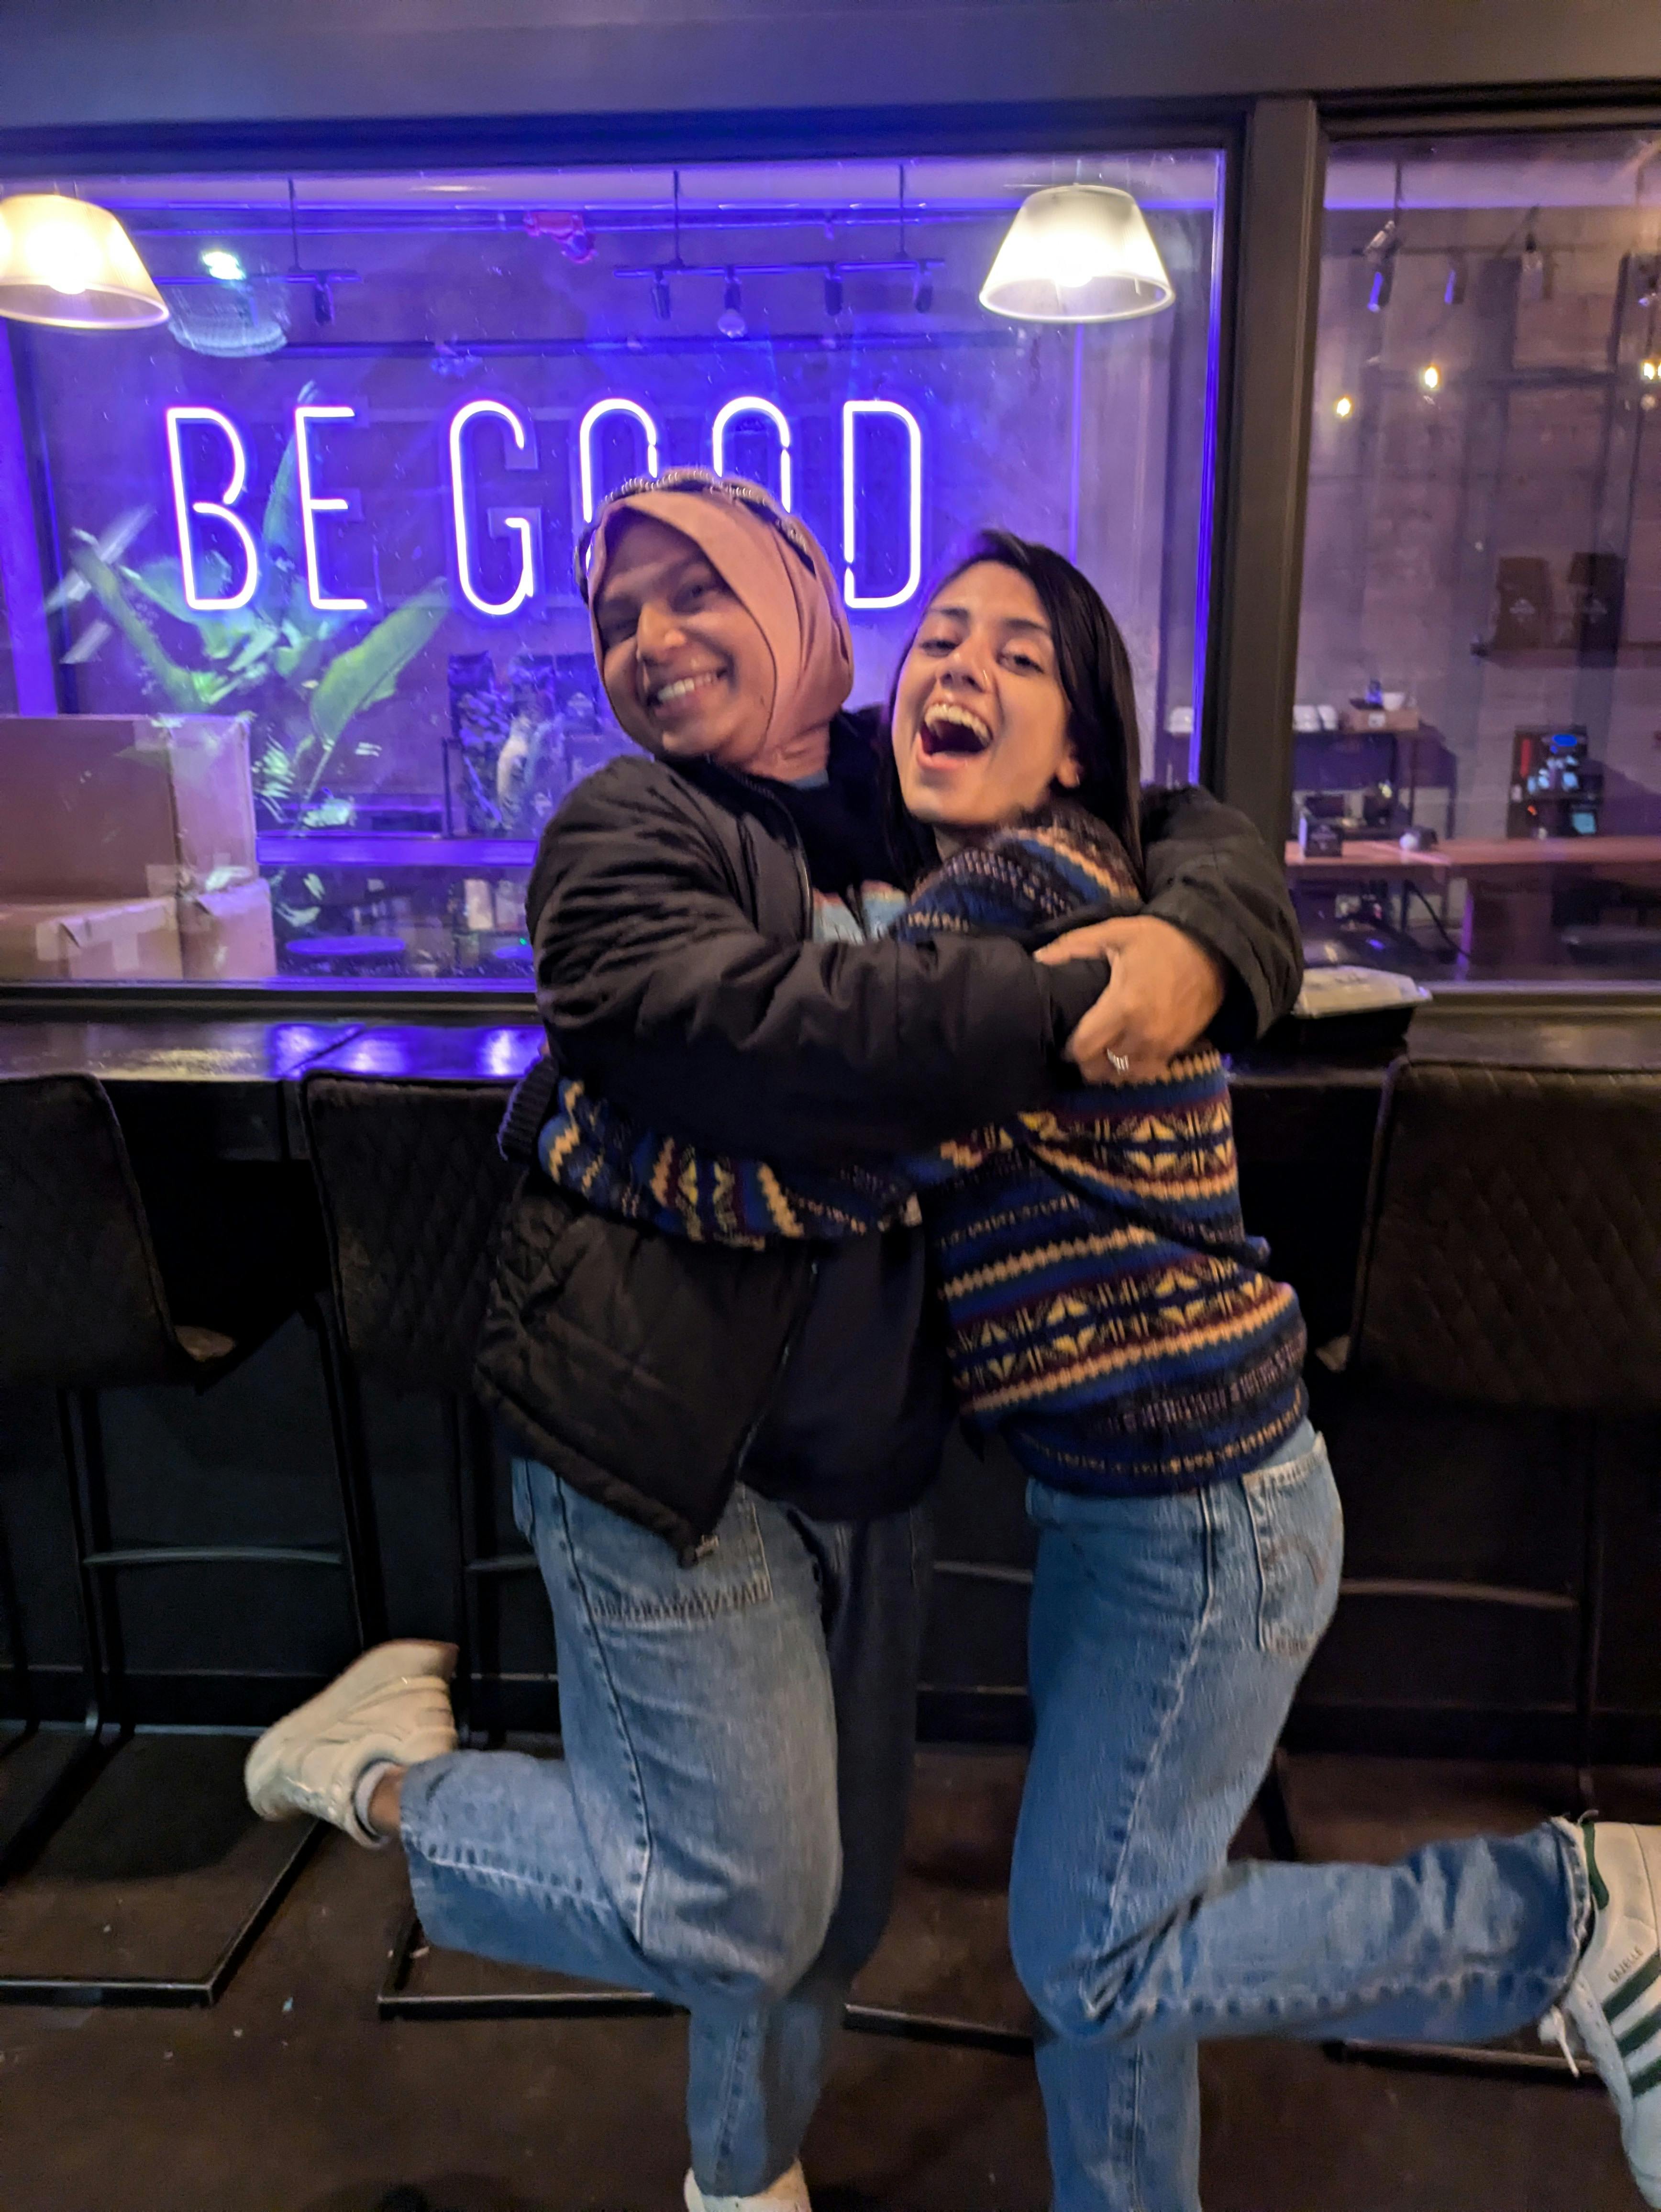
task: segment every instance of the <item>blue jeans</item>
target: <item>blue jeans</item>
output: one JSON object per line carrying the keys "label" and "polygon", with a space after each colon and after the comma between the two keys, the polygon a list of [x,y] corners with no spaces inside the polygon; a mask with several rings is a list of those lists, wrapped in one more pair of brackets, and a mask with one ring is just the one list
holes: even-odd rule
{"label": "blue jeans", "polygon": [[1038,2060],[1054,2177],[1053,2212],[1197,2212],[1199,2166],[1197,2045],[1202,2037],[1332,2034],[1478,2042],[1538,2018],[1568,1984],[1590,1918],[1583,1863],[1570,1832],[1552,1823],[1518,1838],[1433,1844],[1393,1866],[1226,1863],[1227,1847],[1262,1783],[1299,1677],[1335,1607],[1342,1555],[1342,1512],[1323,1444],[1307,1422],[1274,1460],[1242,1478],[1175,1497],[1088,1498],[1031,1484],[1027,1508],[1040,1533],[1029,1639],[1036,1734],[1015,1849],[1010,1905],[1013,1959],[1042,2021]]}
{"label": "blue jeans", "polygon": [[818,2100],[849,1983],[874,1948],[887,1918],[902,1846],[914,1743],[916,1673],[932,1555],[926,1508],[862,1524],[812,1522],[739,1486],[718,1524],[714,1550],[685,1569],[662,1540],[575,1492],[538,1462],[514,1463],[515,1518],[537,1552],[557,1625],[564,1759],[465,1750],[411,1769],[403,1787],[400,1832],[424,1930],[438,1944],[652,1992],[690,2011],[688,2117],[694,2173],[705,2193],[757,2193],[791,2166]]}

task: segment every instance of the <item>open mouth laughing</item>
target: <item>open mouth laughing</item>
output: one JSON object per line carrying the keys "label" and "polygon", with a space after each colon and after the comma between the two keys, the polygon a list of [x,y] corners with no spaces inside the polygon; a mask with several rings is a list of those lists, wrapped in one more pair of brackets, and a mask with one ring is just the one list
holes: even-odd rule
{"label": "open mouth laughing", "polygon": [[953,757],[976,757],[989,750],[994,742],[993,732],[985,720],[971,708],[954,699],[937,699],[929,705],[920,724],[917,738],[918,749],[925,758]]}

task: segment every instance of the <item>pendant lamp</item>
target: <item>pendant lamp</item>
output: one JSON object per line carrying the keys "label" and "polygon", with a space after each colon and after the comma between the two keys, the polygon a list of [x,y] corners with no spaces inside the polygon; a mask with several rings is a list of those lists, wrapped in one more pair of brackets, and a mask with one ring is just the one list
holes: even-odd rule
{"label": "pendant lamp", "polygon": [[978,297],[983,308],[1013,319],[1045,323],[1085,323],[1129,319],[1158,312],[1173,302],[1174,291],[1140,207],[1130,193],[1116,187],[1074,184],[1037,190],[1025,200],[1006,234]]}
{"label": "pendant lamp", "polygon": [[127,234],[117,217],[103,208],[55,192],[14,194],[0,200],[0,316],[79,331],[132,328],[164,322],[169,311]]}

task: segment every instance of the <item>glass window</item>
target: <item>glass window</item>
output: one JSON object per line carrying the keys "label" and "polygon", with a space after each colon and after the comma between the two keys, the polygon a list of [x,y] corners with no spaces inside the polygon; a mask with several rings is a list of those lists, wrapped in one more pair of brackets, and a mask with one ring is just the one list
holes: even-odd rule
{"label": "glass window", "polygon": [[1661,976],[1661,139],[1612,132],[1424,139],[1335,147],[1329,165],[1297,698],[1290,864],[1312,957],[1472,977]]}
{"label": "glass window", "polygon": [[[29,454],[22,496],[0,503],[0,561],[18,708],[82,719],[0,727],[12,838],[0,837],[0,899],[93,896],[99,870],[51,856],[26,825],[68,781],[90,822],[142,752],[164,784],[194,792],[191,852],[145,851],[131,805],[105,896],[189,891],[179,956],[187,974],[526,978],[524,887],[539,830],[570,787],[624,746],[596,683],[572,553],[595,501],[623,477],[694,462],[760,479],[808,520],[843,574],[856,644],[855,704],[882,699],[933,569],[971,529],[1000,524],[1067,550],[1095,578],[1129,639],[1144,720],[1144,774],[1187,781],[1203,636],[1219,156],[1206,151],[1133,156],[783,163],[527,173],[82,179],[77,192],[123,222],[171,312],[153,329],[88,331],[9,323],[11,380],[0,386],[0,447]],[[1127,319],[1045,323],[988,311],[978,295],[1016,214],[1037,190],[1108,186],[1139,203],[1173,298]],[[244,718],[136,738],[120,716]],[[251,806],[259,890],[234,831],[239,797]],[[1087,235],[1058,295],[1088,302]],[[125,955],[143,973],[172,957],[161,941]]]}

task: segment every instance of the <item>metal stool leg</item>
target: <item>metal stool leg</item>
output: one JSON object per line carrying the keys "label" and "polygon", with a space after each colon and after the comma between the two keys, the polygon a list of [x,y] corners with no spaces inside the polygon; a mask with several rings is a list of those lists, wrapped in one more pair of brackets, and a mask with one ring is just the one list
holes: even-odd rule
{"label": "metal stool leg", "polygon": [[1581,1454],[1583,1491],[1582,1558],[1579,1589],[1579,1633],[1578,1644],[1575,1689],[1574,1750],[1578,1814],[1584,1815],[1595,1810],[1594,1729],[1600,1666],[1604,1599],[1603,1547],[1603,1493],[1597,1424],[1588,1419],[1583,1422],[1584,1443]]}
{"label": "metal stool leg", "polygon": [[1295,1863],[1300,1856],[1291,1812],[1287,1784],[1288,1770],[1285,1751],[1277,1743],[1254,1806],[1262,1821],[1275,1860]]}
{"label": "metal stool leg", "polygon": [[57,1407],[60,1446],[77,1558],[76,1616],[87,1690],[87,1703],[82,1728],[76,1734],[42,1731],[34,1705],[21,1606],[9,1548],[0,1528],[0,1601],[3,1602],[9,1646],[22,1685],[25,1723],[22,1736],[8,1748],[5,1766],[0,1771],[0,1882],[25,1869],[94,1780],[102,1764],[100,1667],[88,1608],[87,1583],[78,1564],[82,1553],[79,1462],[71,1401],[67,1393],[58,1393]]}
{"label": "metal stool leg", "polygon": [[476,1472],[470,1463],[465,1408],[459,1396],[448,1395],[443,1404],[450,1462],[455,1552],[454,1598],[459,1656],[452,1689],[459,1738],[465,1745],[485,1740],[478,1725],[479,1632],[477,1613],[478,1583],[473,1574]]}
{"label": "metal stool leg", "polygon": [[386,1638],[386,1608],[376,1518],[356,1378],[344,1346],[332,1298],[309,1298],[301,1310],[317,1345],[323,1375],[335,1462],[351,1607],[359,1650]]}

